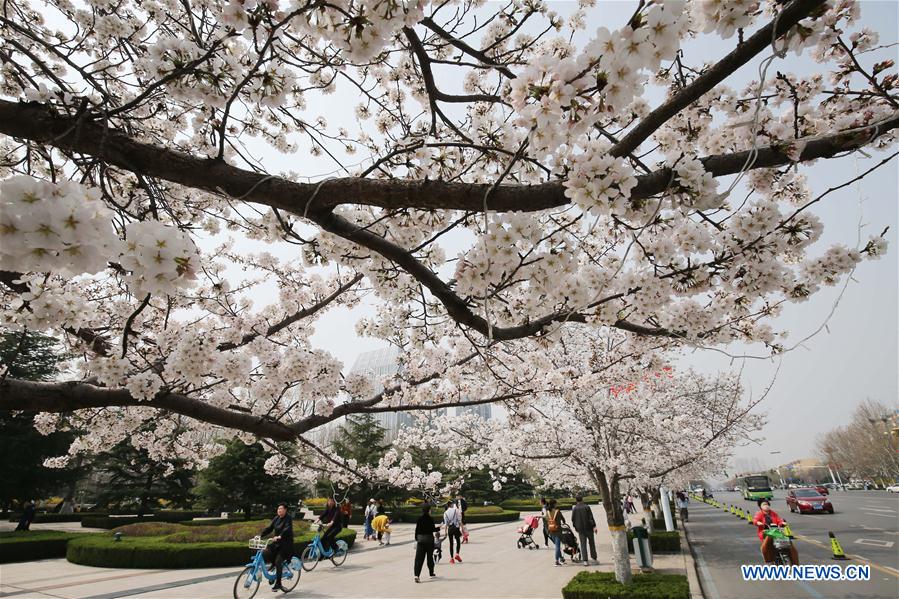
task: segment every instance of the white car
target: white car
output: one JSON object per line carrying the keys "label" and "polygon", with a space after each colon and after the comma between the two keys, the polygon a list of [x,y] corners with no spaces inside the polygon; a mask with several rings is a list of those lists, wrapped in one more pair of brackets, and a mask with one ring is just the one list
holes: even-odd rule
{"label": "white car", "polygon": [[899,493],[899,484],[894,484],[887,487],[886,490],[891,493]]}

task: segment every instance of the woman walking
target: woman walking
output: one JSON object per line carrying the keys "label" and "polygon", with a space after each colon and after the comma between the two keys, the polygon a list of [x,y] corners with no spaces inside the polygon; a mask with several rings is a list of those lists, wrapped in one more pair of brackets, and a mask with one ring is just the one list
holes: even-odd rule
{"label": "woman walking", "polygon": [[541,497],[540,501],[541,507],[541,511],[542,529],[544,540],[544,547],[548,547],[549,535],[548,529],[547,510],[547,501],[545,497]]}
{"label": "woman walking", "polygon": [[[462,517],[461,512],[457,506],[451,502],[446,503],[446,510],[443,515],[443,525],[446,526],[446,535],[449,539],[449,547],[450,559],[449,563],[461,563],[462,561],[459,554],[461,550],[462,535],[461,531],[462,525]],[[453,549],[455,541],[455,553]]]}
{"label": "woman walking", "polygon": [[414,565],[414,579],[417,584],[420,580],[420,575],[424,561],[427,560],[430,578],[435,578],[436,576],[434,569],[434,558],[433,554],[435,545],[434,536],[439,530],[430,514],[431,506],[427,504],[423,506],[422,514],[417,521],[415,530],[416,550]]}
{"label": "woman walking", "polygon": [[366,507],[364,513],[364,536],[365,540],[373,540],[375,536],[374,530],[372,526],[372,522],[377,513],[377,506],[374,498],[371,498],[368,505]]}
{"label": "woman walking", "polygon": [[555,551],[555,565],[560,566],[564,564],[565,560],[562,556],[561,547],[562,525],[565,521],[564,517],[561,512],[557,507],[556,500],[551,498],[547,505],[547,513],[545,521],[547,526],[547,530],[554,543]]}

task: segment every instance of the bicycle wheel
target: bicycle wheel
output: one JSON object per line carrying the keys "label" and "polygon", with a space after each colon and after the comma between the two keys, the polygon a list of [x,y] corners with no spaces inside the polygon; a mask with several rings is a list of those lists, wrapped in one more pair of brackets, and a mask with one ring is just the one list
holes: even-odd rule
{"label": "bicycle wheel", "polygon": [[334,553],[330,559],[335,566],[340,566],[345,562],[347,555],[348,551],[348,547],[346,542],[342,540],[336,541],[337,549]]}
{"label": "bicycle wheel", "polygon": [[[294,569],[285,564],[284,567],[284,571],[282,574],[282,586],[285,592],[290,592],[298,585],[302,569]],[[287,578],[289,574],[290,578]]]}
{"label": "bicycle wheel", "polygon": [[319,554],[314,545],[309,543],[304,549],[301,555],[302,569],[310,573],[316,567],[319,560]]}
{"label": "bicycle wheel", "polygon": [[256,570],[253,566],[248,566],[240,573],[234,585],[233,592],[234,599],[252,599],[257,593],[260,583],[260,577],[256,575]]}

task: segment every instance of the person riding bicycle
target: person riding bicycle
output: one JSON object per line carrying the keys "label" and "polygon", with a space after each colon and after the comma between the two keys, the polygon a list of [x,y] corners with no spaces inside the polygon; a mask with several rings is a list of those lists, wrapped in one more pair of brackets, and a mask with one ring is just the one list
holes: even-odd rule
{"label": "person riding bicycle", "polygon": [[324,548],[332,554],[337,551],[336,536],[342,529],[343,516],[339,507],[333,497],[328,497],[326,509],[319,518],[319,522],[326,528],[321,538],[321,542]]}
{"label": "person riding bicycle", "polygon": [[[766,564],[770,564],[774,563],[774,552],[773,539],[765,535],[764,532],[768,527],[773,526],[780,527],[787,523],[773,510],[772,510],[768,501],[763,500],[759,502],[760,510],[756,513],[753,519],[753,523],[757,526],[758,535],[761,541],[761,552]],[[798,552],[792,543],[789,550],[790,556],[790,561],[792,565],[799,565]]]}
{"label": "person riding bicycle", "polygon": [[278,504],[277,514],[268,526],[263,529],[260,536],[263,537],[274,532],[275,535],[263,553],[263,557],[266,563],[273,563],[276,571],[276,581],[271,590],[275,591],[282,590],[282,566],[284,561],[291,559],[294,553],[294,538],[292,517],[288,513],[288,505],[283,502]]}

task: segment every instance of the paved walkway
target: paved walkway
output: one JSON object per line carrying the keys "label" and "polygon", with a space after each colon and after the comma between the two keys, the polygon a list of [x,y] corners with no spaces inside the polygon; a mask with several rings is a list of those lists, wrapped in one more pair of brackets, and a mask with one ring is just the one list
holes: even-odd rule
{"label": "paved walkway", "polygon": [[[604,525],[605,517],[601,506],[592,506],[600,529],[597,537],[600,565],[587,567],[570,564],[560,567],[553,566],[553,549],[521,550],[516,547],[518,522],[471,525],[470,543],[462,546],[463,564],[448,564],[448,542],[444,541],[445,560],[437,567],[438,579],[430,580],[425,576],[420,584],[414,583],[412,573],[414,546],[412,525],[395,525],[391,547],[380,547],[374,542],[358,541],[343,566],[336,568],[324,561],[311,573],[304,572],[298,586],[290,595],[298,597],[409,598],[427,597],[460,599],[475,598],[558,598],[562,587],[580,570],[611,570],[609,534]],[[197,599],[221,599],[229,596],[239,568],[217,568],[186,570],[133,570],[98,568],[74,565],[62,560],[0,565],[0,598],[112,599],[122,597]],[[662,572],[683,573],[685,569],[683,555],[658,555],[654,564]],[[263,582],[257,597],[273,596]]]}

